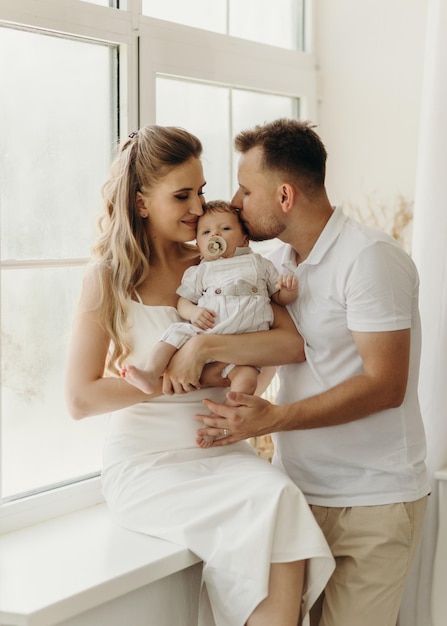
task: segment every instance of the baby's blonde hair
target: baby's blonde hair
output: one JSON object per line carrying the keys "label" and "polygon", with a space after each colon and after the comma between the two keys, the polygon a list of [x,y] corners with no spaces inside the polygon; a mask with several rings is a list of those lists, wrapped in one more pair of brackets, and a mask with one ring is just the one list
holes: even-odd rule
{"label": "baby's blonde hair", "polygon": [[217,212],[228,213],[236,215],[241,227],[243,233],[248,236],[248,232],[244,223],[242,222],[239,210],[231,205],[231,203],[224,200],[219,199],[215,200],[206,202],[203,206],[203,214],[200,216],[198,221],[200,222],[200,218],[208,213],[212,214]]}

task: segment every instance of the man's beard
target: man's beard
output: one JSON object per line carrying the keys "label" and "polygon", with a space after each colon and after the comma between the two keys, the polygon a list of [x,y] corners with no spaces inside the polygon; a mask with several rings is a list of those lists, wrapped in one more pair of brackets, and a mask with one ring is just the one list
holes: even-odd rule
{"label": "man's beard", "polygon": [[263,225],[255,227],[251,226],[245,222],[244,224],[247,231],[250,240],[257,242],[273,239],[277,237],[284,231],[285,227],[284,225],[277,222],[274,224]]}

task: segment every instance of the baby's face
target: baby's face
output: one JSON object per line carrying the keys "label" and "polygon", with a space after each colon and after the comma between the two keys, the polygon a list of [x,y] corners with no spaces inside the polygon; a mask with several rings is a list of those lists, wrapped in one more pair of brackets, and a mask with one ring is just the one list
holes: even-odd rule
{"label": "baby's face", "polygon": [[[203,258],[207,260],[213,260],[220,257],[229,258],[233,256],[237,247],[241,247],[248,246],[248,238],[243,231],[237,215],[232,212],[218,211],[210,213],[206,213],[199,218],[197,228],[197,244]],[[214,244],[212,237],[221,237],[225,242],[226,248],[222,254],[218,248],[218,243]]]}

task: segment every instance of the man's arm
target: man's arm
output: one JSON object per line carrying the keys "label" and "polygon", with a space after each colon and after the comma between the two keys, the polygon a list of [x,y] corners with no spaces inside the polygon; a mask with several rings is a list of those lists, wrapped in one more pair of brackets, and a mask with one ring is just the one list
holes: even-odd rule
{"label": "man's arm", "polygon": [[164,393],[181,393],[192,386],[199,388],[199,381],[204,364],[209,360],[238,365],[252,365],[261,367],[301,362],[305,360],[304,349],[304,343],[286,309],[276,305],[272,305],[274,310],[274,322],[270,330],[236,335],[223,335],[211,334],[195,336],[188,340],[184,346],[173,356],[165,373],[163,387]]}
{"label": "man's arm", "polygon": [[215,429],[226,429],[231,433],[227,438],[216,441],[214,445],[223,445],[251,437],[280,431],[326,427],[342,424],[357,420],[387,409],[400,406],[404,399],[408,377],[410,346],[410,329],[397,331],[366,333],[354,332],[353,337],[363,363],[363,373],[351,378],[320,394],[292,403],[280,406],[273,405],[264,400],[251,396],[231,392],[227,394],[232,407],[205,400],[206,408],[221,417],[211,417],[207,415],[196,416],[197,421],[201,421],[206,426],[197,433],[216,435]]}

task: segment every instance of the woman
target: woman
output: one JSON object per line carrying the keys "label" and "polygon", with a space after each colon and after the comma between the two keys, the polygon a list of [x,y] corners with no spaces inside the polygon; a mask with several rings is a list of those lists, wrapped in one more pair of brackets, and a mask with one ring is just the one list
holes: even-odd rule
{"label": "woman", "polygon": [[[124,527],[187,546],[204,561],[199,624],[225,626],[297,625],[301,604],[303,615],[321,592],[333,569],[333,561],[326,543],[299,489],[283,474],[258,457],[245,441],[222,448],[200,448],[195,445],[196,424],[192,417],[203,410],[203,397],[224,398],[226,382],[221,378],[222,363],[206,366],[199,384],[207,389],[196,389],[195,373],[187,368],[161,381],[156,391],[147,395],[118,376],[127,361],[143,368],[154,343],[171,323],[178,321],[176,291],[185,270],[200,261],[196,247],[186,242],[194,240],[197,218],[202,212],[204,180],[200,158],[202,147],[198,139],[180,128],[151,126],[134,133],[123,143],[103,191],[105,210],[100,221],[100,237],[94,249],[94,261],[86,276],[74,324],[68,363],[66,391],[69,410],[75,419],[112,411],[104,452],[103,485],[105,498],[115,520]],[[225,363],[275,365],[273,354],[280,354],[283,363],[298,359],[300,341],[286,311],[275,308],[275,327],[267,332],[218,338],[207,356]]]}

